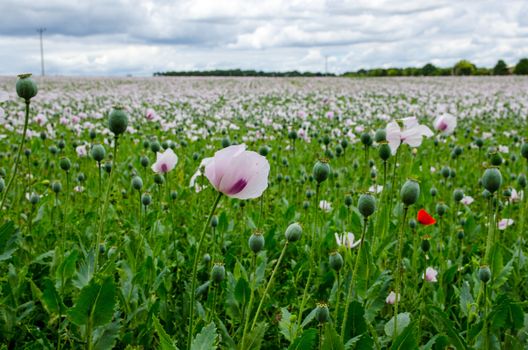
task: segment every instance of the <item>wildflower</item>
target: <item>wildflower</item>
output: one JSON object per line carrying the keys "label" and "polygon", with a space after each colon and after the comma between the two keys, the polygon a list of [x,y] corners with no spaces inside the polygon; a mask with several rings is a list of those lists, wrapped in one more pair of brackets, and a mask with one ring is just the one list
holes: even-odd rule
{"label": "wildflower", "polygon": [[460,201],[460,203],[461,203],[467,206],[473,203],[474,202],[474,198],[470,196],[465,195]]}
{"label": "wildflower", "polygon": [[336,242],[338,246],[343,246],[346,248],[352,249],[358,246],[361,242],[361,240],[355,240],[355,238],[354,234],[350,232],[339,235],[336,231],[335,236]]}
{"label": "wildflower", "polygon": [[396,302],[396,300],[397,298],[399,302],[401,297],[401,296],[399,293],[398,295],[393,291],[391,291],[388,295],[385,301],[386,301],[387,304],[392,305]]}
{"label": "wildflower", "polygon": [[498,229],[500,230],[504,230],[508,227],[514,224],[514,220],[513,219],[505,218],[506,219],[501,219],[498,224]]}
{"label": "wildflower", "polygon": [[427,226],[432,225],[436,223],[436,220],[424,209],[420,209],[417,214],[417,221],[421,224],[425,226]]}
{"label": "wildflower", "polygon": [[438,271],[436,270],[432,267],[427,267],[425,273],[422,277],[423,277],[425,281],[430,282],[437,282],[437,279]]}
{"label": "wildflower", "polygon": [[403,143],[407,144],[411,147],[418,147],[421,145],[423,137],[429,137],[433,135],[432,131],[426,125],[420,125],[415,117],[411,117],[402,119],[403,127],[403,131],[400,127],[397,122],[390,122],[386,128],[386,137],[393,155],[394,155],[401,144]]}
{"label": "wildflower", "polygon": [[331,203],[325,200],[321,200],[319,204],[320,209],[326,212],[330,212],[332,209]]}
{"label": "wildflower", "polygon": [[152,165],[151,169],[156,173],[167,173],[173,169],[176,165],[178,161],[178,157],[170,147],[164,153],[157,152],[157,158],[156,162]]}
{"label": "wildflower", "polygon": [[441,132],[446,135],[452,134],[455,129],[457,125],[457,120],[455,116],[446,113],[437,117],[434,122],[434,127],[436,130]]}

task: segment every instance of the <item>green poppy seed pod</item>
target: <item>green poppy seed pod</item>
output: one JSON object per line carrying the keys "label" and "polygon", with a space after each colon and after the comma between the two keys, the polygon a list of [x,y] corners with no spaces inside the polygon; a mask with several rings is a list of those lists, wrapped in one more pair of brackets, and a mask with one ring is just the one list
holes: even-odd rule
{"label": "green poppy seed pod", "polygon": [[259,154],[265,157],[267,156],[269,152],[269,148],[266,146],[261,146],[259,149]]}
{"label": "green poppy seed pod", "polygon": [[103,167],[106,173],[111,173],[113,166],[113,165],[111,161],[107,161],[104,165]]}
{"label": "green poppy seed pod", "polygon": [[509,198],[511,197],[512,193],[510,189],[505,189],[503,192],[503,196]]}
{"label": "green poppy seed pod", "polygon": [[160,151],[161,150],[161,146],[159,142],[157,141],[152,141],[154,142],[150,143],[150,148],[153,153],[156,153]]}
{"label": "green poppy seed pod", "polygon": [[45,140],[47,139],[47,136],[45,132],[43,131],[41,131],[40,135],[40,139],[44,141]]}
{"label": "green poppy seed pod", "polygon": [[60,182],[57,181],[52,184],[52,191],[57,194],[57,193],[61,192],[62,188],[62,186]]}
{"label": "green poppy seed pod", "polygon": [[59,164],[61,169],[67,172],[70,170],[71,166],[71,162],[68,158],[64,157],[62,159],[61,157]]}
{"label": "green poppy seed pod", "polygon": [[369,147],[367,146],[371,146],[373,142],[373,140],[370,134],[371,133],[365,132],[361,134],[360,139],[363,145]]}
{"label": "green poppy seed pod", "polygon": [[492,153],[490,156],[490,163],[494,166],[500,166],[503,162],[503,160],[500,154],[498,153]]}
{"label": "green poppy seed pod", "polygon": [[328,322],[330,319],[330,315],[328,307],[326,303],[318,303],[316,309],[316,318],[319,322],[321,324]]}
{"label": "green poppy seed pod", "polygon": [[89,132],[89,136],[91,140],[94,140],[97,136],[97,134],[95,130],[93,129],[92,128]]}
{"label": "green poppy seed pod", "polygon": [[93,146],[91,150],[91,155],[94,160],[98,162],[100,162],[105,158],[106,154],[106,152],[104,146],[100,144],[97,144]]}
{"label": "green poppy seed pod", "polygon": [[347,148],[349,143],[348,144],[348,140],[344,139],[343,139],[340,144],[341,144],[342,148],[345,149]]}
{"label": "green poppy seed pod", "polygon": [[353,201],[352,196],[348,195],[346,195],[344,200],[344,204],[348,207],[350,207],[353,203]]}
{"label": "green poppy seed pod", "polygon": [[310,202],[308,201],[304,201],[303,204],[303,209],[307,210],[310,206]]}
{"label": "green poppy seed pod", "polygon": [[328,178],[330,171],[330,167],[328,163],[324,161],[317,161],[314,166],[313,169],[313,176],[315,180],[319,183],[323,182],[324,181]]}
{"label": "green poppy seed pod", "polygon": [[335,251],[336,252],[332,252],[329,256],[329,265],[333,270],[338,271],[343,267],[344,263],[344,262],[343,258],[339,252]]}
{"label": "green poppy seed pod", "polygon": [[458,157],[459,156],[462,154],[463,150],[460,146],[456,146],[454,150],[454,154]]}
{"label": "green poppy seed pod", "polygon": [[521,153],[522,157],[524,157],[527,161],[528,159],[528,143],[524,143],[521,147]]}
{"label": "green poppy seed pod", "polygon": [[376,208],[376,201],[374,197],[370,194],[363,194],[359,197],[358,202],[358,209],[361,214],[364,218],[368,218],[370,216],[375,212]]}
{"label": "green poppy seed pod", "polygon": [[484,142],[481,138],[477,138],[475,141],[475,143],[478,148],[482,148],[484,144]]}
{"label": "green poppy seed pod", "polygon": [[178,192],[174,190],[172,192],[171,190],[170,196],[172,200],[176,200],[178,196]]}
{"label": "green poppy seed pod", "polygon": [[450,172],[451,172],[449,167],[446,166],[441,169],[441,174],[444,178],[448,178],[450,176]]}
{"label": "green poppy seed pod", "polygon": [[409,222],[409,227],[413,230],[415,229],[417,225],[417,221],[414,219],[410,219]]}
{"label": "green poppy seed pod", "polygon": [[322,141],[325,146],[328,146],[330,142],[330,137],[328,135],[324,135],[323,138],[323,140]]}
{"label": "green poppy seed pod", "polygon": [[453,198],[455,202],[460,202],[464,196],[464,191],[461,189],[455,189],[453,192]]}
{"label": "green poppy seed pod", "polygon": [[437,189],[434,187],[433,186],[430,190],[430,194],[432,197],[436,197],[436,196],[438,193]]}
{"label": "green poppy seed pod", "polygon": [[120,106],[116,106],[109,114],[108,122],[109,130],[116,136],[118,136],[126,131],[128,124],[128,115],[124,109],[124,108]]}
{"label": "green poppy seed pod", "polygon": [[400,193],[401,200],[404,205],[408,206],[412,205],[416,203],[419,197],[420,193],[420,187],[417,181],[413,180],[407,180],[402,187]]}
{"label": "green poppy seed pod", "polygon": [[225,278],[225,268],[223,264],[221,263],[214,263],[214,264],[211,271],[211,280],[215,283],[221,283]]}
{"label": "green poppy seed pod", "polygon": [[297,223],[293,223],[288,226],[288,227],[285,232],[285,236],[288,242],[294,242],[298,241],[301,237],[302,233],[302,229],[300,225]]}
{"label": "green poppy seed pod", "polygon": [[16,83],[16,91],[18,96],[28,102],[32,98],[37,95],[38,91],[37,84],[30,78],[32,74],[22,74],[18,75],[18,79]]}
{"label": "green poppy seed pod", "polygon": [[31,150],[29,149],[25,149],[24,151],[24,155],[27,157],[29,157],[31,154]]}
{"label": "green poppy seed pod", "polygon": [[497,191],[500,187],[502,183],[502,176],[500,171],[496,168],[489,168],[485,170],[485,171],[482,178],[482,184],[486,190],[487,190],[491,193],[493,193]]}
{"label": "green poppy seed pod", "polygon": [[142,189],[143,185],[143,182],[141,178],[142,177],[136,176],[135,175],[132,179],[131,183],[133,188],[138,191]]}
{"label": "green poppy seed pod", "polygon": [[82,182],[81,183],[85,181],[86,179],[86,177],[84,173],[80,172],[77,176],[77,178],[78,182]]}
{"label": "green poppy seed pod", "polygon": [[386,141],[386,130],[384,129],[378,129],[375,134],[375,136],[374,138],[377,143],[380,143]]}
{"label": "green poppy seed pod", "polygon": [[459,230],[457,233],[457,237],[459,240],[463,240],[465,235],[463,230]]}
{"label": "green poppy seed pod", "polygon": [[288,134],[288,138],[292,140],[296,140],[298,136],[296,131],[294,130],[290,131]]}
{"label": "green poppy seed pod", "polygon": [[61,150],[65,148],[65,144],[66,145],[64,140],[59,140],[58,145],[59,149],[61,149]]}
{"label": "green poppy seed pod", "polygon": [[336,145],[335,151],[337,156],[341,156],[342,152],[343,154],[343,149],[339,144],[337,147]]}
{"label": "green poppy seed pod", "polygon": [[436,206],[436,214],[440,217],[441,217],[445,214],[447,210],[447,206],[443,203],[438,203]]}
{"label": "green poppy seed pod", "polygon": [[219,220],[218,222],[218,218],[216,215],[212,217],[211,220],[211,227],[216,228],[218,226]]}
{"label": "green poppy seed pod", "polygon": [[149,164],[149,160],[147,156],[143,156],[140,158],[140,162],[141,166],[145,168],[148,167]]}
{"label": "green poppy seed pod", "polygon": [[3,192],[5,188],[5,180],[2,178],[0,178],[0,192]]}
{"label": "green poppy seed pod", "polygon": [[168,141],[164,141],[161,143],[161,146],[165,151],[168,147],[169,149],[169,143]]}
{"label": "green poppy seed pod", "polygon": [[387,143],[381,143],[378,150],[379,157],[384,161],[386,161],[390,158],[391,154],[391,150],[389,144]]}
{"label": "green poppy seed pod", "polygon": [[29,200],[32,205],[34,205],[38,204],[40,200],[40,196],[38,194],[34,193],[33,192],[30,196]]}
{"label": "green poppy seed pod", "polygon": [[207,264],[211,261],[211,257],[210,254],[207,253],[203,255],[202,259],[205,264]]}
{"label": "green poppy seed pod", "polygon": [[527,180],[525,175],[524,174],[520,174],[517,179],[517,184],[518,182],[519,187],[524,188],[527,186]]}
{"label": "green poppy seed pod", "polygon": [[147,206],[151,204],[152,200],[151,194],[145,193],[141,195],[141,202],[143,206]]}
{"label": "green poppy seed pod", "polygon": [[161,185],[165,183],[165,179],[162,174],[156,173],[154,176],[154,181],[157,185]]}
{"label": "green poppy seed pod", "polygon": [[260,252],[264,247],[265,243],[265,241],[264,237],[261,232],[254,232],[250,237],[248,241],[249,248],[256,254]]}
{"label": "green poppy seed pod", "polygon": [[483,266],[481,266],[478,273],[479,278],[483,283],[487,283],[491,278],[491,272],[489,267],[485,265]]}
{"label": "green poppy seed pod", "polygon": [[228,137],[224,137],[221,142],[222,148],[225,148],[230,146],[231,144],[231,142],[229,138]]}
{"label": "green poppy seed pod", "polygon": [[55,146],[53,145],[49,147],[49,150],[52,155],[56,155],[58,152],[58,148]]}
{"label": "green poppy seed pod", "polygon": [[422,240],[421,244],[421,248],[424,253],[427,253],[429,251],[431,246],[430,243],[429,237],[424,237]]}

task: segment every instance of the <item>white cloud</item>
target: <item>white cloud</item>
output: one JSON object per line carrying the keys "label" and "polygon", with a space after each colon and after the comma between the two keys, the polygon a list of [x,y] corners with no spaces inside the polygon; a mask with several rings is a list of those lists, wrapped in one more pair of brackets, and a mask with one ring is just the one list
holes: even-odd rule
{"label": "white cloud", "polygon": [[528,5],[525,1],[487,0],[482,1],[432,0],[411,1],[359,0],[265,1],[247,0],[94,0],[89,2],[58,0],[3,0],[0,4],[0,13],[10,13],[0,23],[0,74],[9,75],[27,71],[40,72],[40,54],[36,27],[46,26],[45,40],[46,68],[50,74],[111,75],[151,75],[154,71],[223,68],[236,68],[272,70],[323,70],[326,55],[330,72],[340,72],[362,68],[420,65],[430,62],[439,65],[450,65],[460,58],[470,59],[478,65],[492,66],[500,57],[511,64],[528,55]]}

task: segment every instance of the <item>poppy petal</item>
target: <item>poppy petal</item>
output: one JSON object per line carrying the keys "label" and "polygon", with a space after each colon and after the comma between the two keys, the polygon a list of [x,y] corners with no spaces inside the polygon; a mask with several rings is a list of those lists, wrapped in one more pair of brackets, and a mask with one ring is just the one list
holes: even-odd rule
{"label": "poppy petal", "polygon": [[426,210],[422,209],[421,208],[418,212],[417,217],[417,221],[421,224],[427,226],[432,225],[436,223],[436,221]]}

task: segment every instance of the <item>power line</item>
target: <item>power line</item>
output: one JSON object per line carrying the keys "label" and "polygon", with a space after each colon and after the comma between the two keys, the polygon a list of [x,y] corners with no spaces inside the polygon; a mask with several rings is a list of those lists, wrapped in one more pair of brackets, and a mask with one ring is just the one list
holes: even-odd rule
{"label": "power line", "polygon": [[40,37],[40,43],[41,61],[41,75],[44,76],[45,76],[44,60],[43,43],[43,32],[46,31],[46,28],[40,28],[36,30],[39,33]]}

